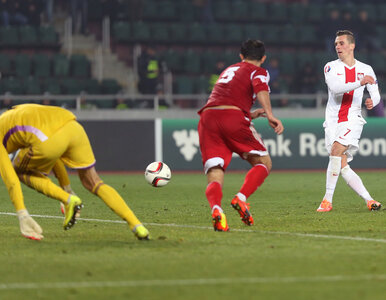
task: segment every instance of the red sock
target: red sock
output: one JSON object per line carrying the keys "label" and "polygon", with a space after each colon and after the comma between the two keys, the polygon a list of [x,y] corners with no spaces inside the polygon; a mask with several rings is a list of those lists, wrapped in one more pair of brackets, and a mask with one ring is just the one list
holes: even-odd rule
{"label": "red sock", "polygon": [[259,186],[263,183],[265,179],[268,175],[268,171],[265,165],[261,164],[259,164],[254,166],[248,171],[243,185],[241,188],[240,193],[244,194],[247,198],[253,193],[254,193]]}
{"label": "red sock", "polygon": [[205,192],[207,199],[212,210],[213,206],[217,205],[221,207],[222,193],[222,188],[219,182],[215,181],[208,184]]}

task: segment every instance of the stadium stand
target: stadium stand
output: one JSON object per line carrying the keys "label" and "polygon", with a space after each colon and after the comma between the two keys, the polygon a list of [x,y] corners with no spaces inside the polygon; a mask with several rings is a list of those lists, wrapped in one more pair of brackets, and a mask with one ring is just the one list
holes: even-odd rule
{"label": "stadium stand", "polygon": [[[353,21],[351,30],[356,32],[355,23],[358,19],[358,12],[363,10],[368,12],[370,22],[376,22],[375,37],[379,43],[379,48],[360,48],[356,53],[357,57],[373,65],[379,79],[384,80],[386,76],[386,22],[386,5],[381,1],[364,2],[360,1],[283,1],[227,0],[199,1],[187,0],[155,0],[137,1],[127,0],[113,1],[93,0],[89,7],[89,28],[100,39],[101,20],[105,15],[110,17],[111,50],[130,67],[134,67],[134,48],[138,46],[151,45],[157,50],[157,55],[162,65],[162,71],[170,71],[173,75],[173,91],[177,94],[199,94],[207,92],[210,76],[216,71],[216,64],[220,59],[227,65],[238,61],[237,53],[241,42],[248,38],[257,38],[263,40],[267,47],[267,64],[273,56],[279,59],[280,83],[278,92],[287,92],[294,89],[293,78],[307,62],[314,67],[321,83],[316,90],[324,90],[322,68],[327,61],[335,59],[335,53],[327,49],[322,34],[331,10],[336,9],[341,14],[349,12]],[[68,56],[61,51],[62,41],[59,31],[51,24],[37,24],[14,25],[0,27],[0,70],[2,77],[0,83],[1,93],[32,93],[69,94],[73,93],[102,94],[115,94],[123,89],[114,79],[97,80],[92,73],[92,62],[85,55],[75,54]],[[58,5],[69,13],[68,1],[58,0]],[[106,108],[110,105],[97,101],[97,106]],[[328,36],[334,37],[335,32],[327,32]],[[25,83],[17,86],[18,81]]]}
{"label": "stadium stand", "polygon": [[[74,53],[70,55],[63,51],[63,42],[61,36],[62,23],[55,29],[55,22],[44,22],[45,16],[43,1],[37,0],[32,0],[28,2],[20,2],[20,8],[26,18],[19,23],[12,19],[5,19],[2,12],[0,20],[0,95],[46,95],[47,101],[50,95],[59,95],[87,93],[91,94],[110,93],[122,89],[116,81],[107,84],[92,77],[90,60],[84,55]],[[28,16],[27,9],[22,5],[30,5],[34,3],[39,10]],[[65,10],[69,8],[67,1],[57,1],[55,5]],[[66,103],[70,107],[74,107],[74,103],[62,101],[51,101],[51,103],[61,105]],[[12,104],[19,103],[12,99]],[[95,4],[95,8],[100,7]]]}
{"label": "stadium stand", "polygon": [[[280,70],[286,81],[283,89],[292,84],[290,77],[298,72],[306,62],[310,62],[319,71],[319,76],[322,81],[322,67],[327,61],[335,58],[334,54],[324,50],[324,42],[320,37],[320,32],[326,17],[331,9],[336,8],[342,13],[347,11],[351,12],[355,21],[359,10],[366,10],[377,22],[386,23],[383,17],[379,12],[383,10],[384,4],[364,4],[354,1],[350,4],[344,4],[332,2],[322,4],[317,1],[287,3],[272,1],[268,3],[259,1],[229,0],[213,1],[213,22],[203,22],[202,14],[195,6],[194,1],[183,1],[183,5],[172,5],[170,0],[152,1],[152,5],[146,5],[140,21],[132,22],[128,19],[122,19],[113,26],[112,36],[115,43],[131,44],[136,43],[151,43],[159,47],[159,57],[165,61],[169,69],[173,72],[175,79],[176,92],[188,91],[194,93],[200,93],[200,89],[192,83],[188,84],[186,78],[202,78],[210,74],[211,68],[208,64],[214,66],[215,60],[209,56],[221,57],[228,63],[237,61],[236,52],[241,41],[247,38],[259,38],[266,42],[268,49],[268,62],[271,54],[280,58]],[[379,58],[384,57],[385,53],[376,53],[372,50],[362,49],[357,54],[358,58],[368,62],[369,53],[374,53]],[[386,74],[384,63],[375,65],[377,74],[383,78]],[[376,28],[378,38],[385,43],[384,25]],[[190,11],[188,21],[179,19],[179,14]],[[233,54],[234,59],[225,56],[228,51]],[[332,37],[335,32],[329,33]]]}

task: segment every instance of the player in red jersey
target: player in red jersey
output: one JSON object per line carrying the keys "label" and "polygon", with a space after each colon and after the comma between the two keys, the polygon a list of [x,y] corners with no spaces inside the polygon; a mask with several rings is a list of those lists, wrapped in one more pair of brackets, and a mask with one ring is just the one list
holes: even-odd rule
{"label": "player in red jersey", "polygon": [[[261,138],[254,128],[251,120],[258,117],[267,117],[270,126],[280,135],[284,129],[280,120],[274,117],[272,112],[269,94],[269,73],[260,66],[266,60],[264,43],[258,40],[247,40],[241,46],[240,56],[241,62],[230,66],[221,73],[205,106],[199,111],[200,117],[198,129],[202,159],[208,182],[206,190],[206,196],[212,210],[212,218],[215,231],[229,231],[225,215],[221,207],[222,189],[224,178],[224,173],[231,160],[233,152],[237,153],[241,158],[248,161],[252,167],[248,172],[241,188],[231,202],[232,207],[238,211],[243,222],[247,225],[253,225],[253,219],[249,209],[249,204],[246,200],[264,181],[271,169],[272,165],[271,159]],[[251,111],[252,106],[257,98],[262,108]]]}

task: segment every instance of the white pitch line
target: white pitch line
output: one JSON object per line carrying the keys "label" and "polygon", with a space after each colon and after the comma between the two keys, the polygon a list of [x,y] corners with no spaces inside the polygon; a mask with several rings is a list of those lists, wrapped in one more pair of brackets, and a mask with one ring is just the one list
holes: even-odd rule
{"label": "white pitch line", "polygon": [[365,274],[367,275],[349,276],[340,275],[330,276],[300,277],[259,277],[237,278],[209,278],[187,279],[179,279],[163,280],[159,279],[151,280],[138,280],[116,281],[98,281],[54,282],[6,283],[0,283],[0,290],[46,289],[86,288],[104,288],[127,287],[134,287],[179,286],[217,285],[232,284],[257,284],[278,283],[282,284],[289,283],[311,283],[330,282],[355,281],[386,281],[386,274],[381,274],[377,275],[371,274]]}
{"label": "white pitch line", "polygon": [[[231,229],[231,231],[242,232],[258,233],[269,234],[286,235],[302,237],[320,238],[331,239],[343,240],[356,241],[375,242],[380,243],[386,243],[386,239],[380,239],[370,238],[351,236],[346,236],[332,235],[320,234],[302,233],[294,232],[272,231],[259,230],[245,229]],[[166,227],[187,228],[208,230],[213,230],[213,227],[202,226],[192,225],[176,224],[148,223],[142,223],[145,225]],[[111,223],[126,223],[125,221],[117,220],[91,219],[93,218],[78,218],[77,220],[94,222]],[[30,216],[40,218],[63,219],[63,216],[59,216],[39,215],[33,214]],[[16,216],[16,213],[0,212],[0,215],[9,215]]]}

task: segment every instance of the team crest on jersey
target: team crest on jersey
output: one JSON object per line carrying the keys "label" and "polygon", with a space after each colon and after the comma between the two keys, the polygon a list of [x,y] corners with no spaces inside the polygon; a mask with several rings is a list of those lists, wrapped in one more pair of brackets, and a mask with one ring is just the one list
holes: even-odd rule
{"label": "team crest on jersey", "polygon": [[331,69],[332,68],[328,65],[327,65],[324,70],[325,73],[329,72]]}
{"label": "team crest on jersey", "polygon": [[357,80],[359,81],[363,79],[364,77],[364,73],[357,73]]}

